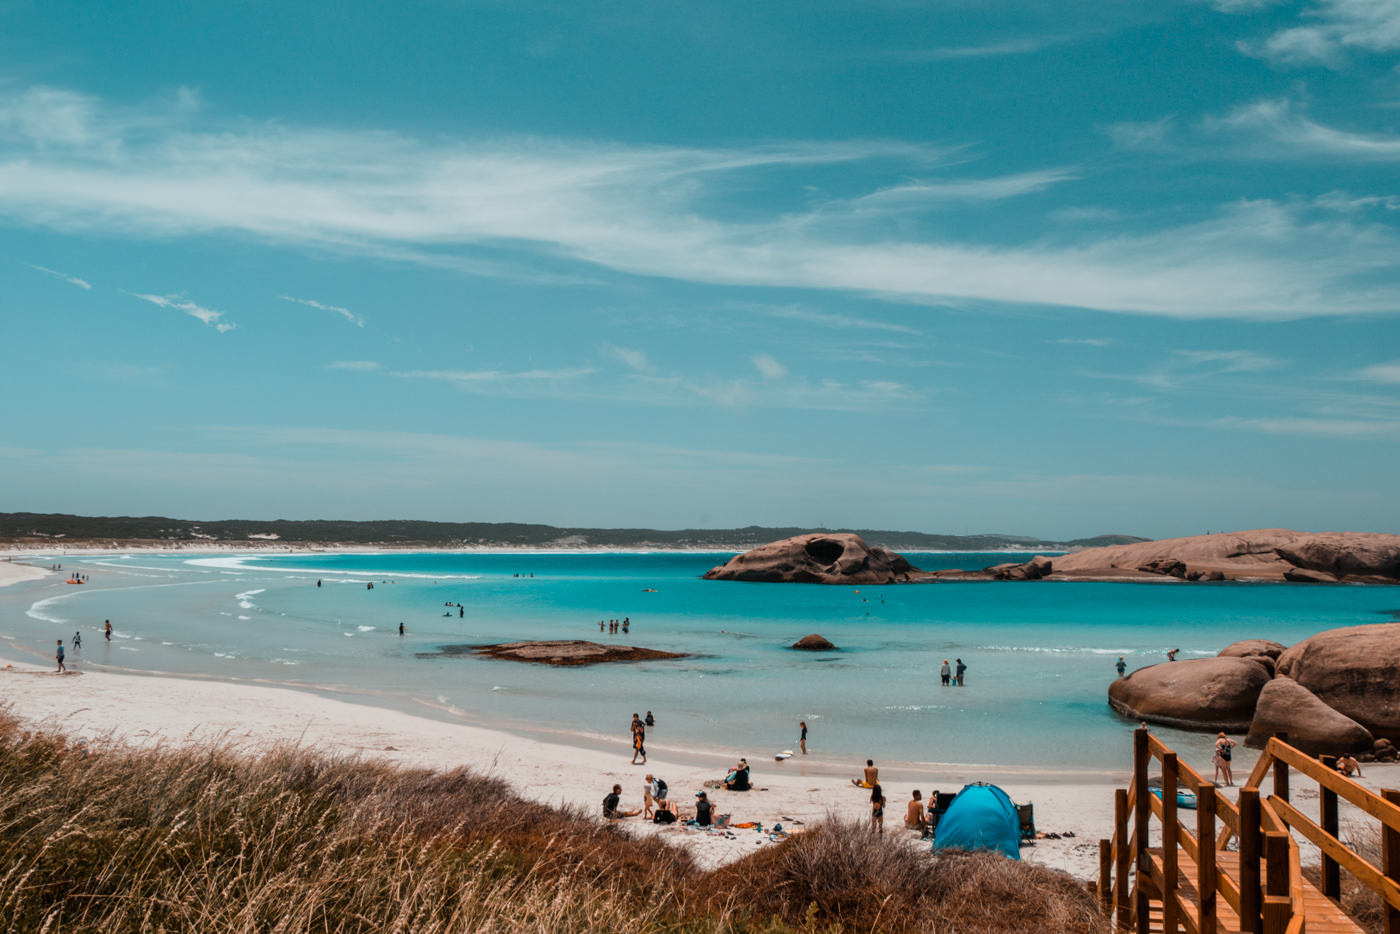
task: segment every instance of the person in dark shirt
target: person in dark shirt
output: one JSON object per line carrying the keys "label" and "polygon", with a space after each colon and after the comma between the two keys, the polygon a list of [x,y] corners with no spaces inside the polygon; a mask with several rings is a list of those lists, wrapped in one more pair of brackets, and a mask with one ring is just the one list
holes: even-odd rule
{"label": "person in dark shirt", "polygon": [[706,792],[702,791],[696,794],[696,824],[700,826],[711,826],[713,822],[713,817],[712,806],[707,797]]}
{"label": "person in dark shirt", "polygon": [[726,788],[732,791],[750,791],[750,772],[747,760],[741,758],[735,768],[727,777],[724,783]]}
{"label": "person in dark shirt", "polygon": [[621,784],[613,784],[612,792],[603,798],[603,817],[608,820],[615,820],[635,816],[640,813],[640,809],[629,811],[621,811],[620,806],[620,797],[622,789]]}

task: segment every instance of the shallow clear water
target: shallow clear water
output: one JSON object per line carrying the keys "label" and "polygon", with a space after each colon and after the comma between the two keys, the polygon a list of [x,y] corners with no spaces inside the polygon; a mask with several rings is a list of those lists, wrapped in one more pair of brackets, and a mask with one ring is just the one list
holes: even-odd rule
{"label": "shallow clear water", "polygon": [[[808,721],[812,753],[913,762],[1104,768],[1122,766],[1132,725],[1109,712],[1104,695],[1120,653],[1133,668],[1162,661],[1167,650],[1180,647],[1182,658],[1213,654],[1237,638],[1264,637],[1291,643],[1328,627],[1387,621],[1400,601],[1393,588],[1261,584],[1054,583],[945,583],[861,588],[702,581],[698,577],[729,554],[385,554],[195,558],[145,555],[62,559],[65,569],[84,567],[92,582],[81,588],[48,581],[0,589],[0,639],[46,659],[55,639],[84,631],[78,666],[186,673],[310,686],[435,715],[626,737],[631,712],[653,710],[661,723],[652,741],[720,748],[751,756],[796,747],[798,720]],[[553,668],[469,657],[421,657],[442,645],[556,638],[596,639],[689,653],[683,660],[573,668]],[[1010,559],[1005,555],[910,554],[920,568],[979,567]],[[940,687],[940,661],[960,657],[968,664],[966,687]],[[786,646],[815,631],[841,647],[832,653],[796,653]],[[1172,741],[1205,762],[1206,739],[1172,732]],[[599,634],[600,618],[631,618],[628,636]],[[106,617],[118,634],[109,646],[100,635]]]}

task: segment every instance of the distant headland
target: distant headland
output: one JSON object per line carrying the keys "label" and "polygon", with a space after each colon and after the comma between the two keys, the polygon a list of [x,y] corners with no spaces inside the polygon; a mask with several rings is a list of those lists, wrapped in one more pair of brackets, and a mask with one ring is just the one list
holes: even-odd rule
{"label": "distant headland", "polygon": [[[60,514],[0,513],[0,549],[114,548],[331,548],[352,546],[405,549],[492,549],[525,548],[560,550],[617,549],[654,550],[739,551],[803,533],[829,530],[750,526],[741,528],[664,530],[637,528],[587,528],[518,523],[448,522],[409,520],[346,521],[338,520],[194,520],[159,517],[94,517]],[[1133,535],[1109,535],[1061,541],[998,533],[955,535],[893,530],[846,530],[886,548],[907,551],[1066,551],[1081,548],[1146,541]]]}

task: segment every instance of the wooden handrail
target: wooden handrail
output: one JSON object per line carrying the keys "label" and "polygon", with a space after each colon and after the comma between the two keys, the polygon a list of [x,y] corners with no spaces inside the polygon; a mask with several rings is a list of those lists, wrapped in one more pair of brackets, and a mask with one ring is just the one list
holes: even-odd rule
{"label": "wooden handrail", "polygon": [[1400,831],[1400,808],[1376,795],[1363,786],[1320,762],[1281,742],[1276,738],[1271,738],[1265,750],[1267,755],[1296,769],[1363,811],[1376,818],[1391,829]]}
{"label": "wooden handrail", "polygon": [[1394,908],[1400,911],[1400,884],[1385,877],[1384,873],[1319,826],[1287,802],[1272,800],[1268,803],[1276,809],[1292,829],[1296,830],[1363,883],[1369,887]]}

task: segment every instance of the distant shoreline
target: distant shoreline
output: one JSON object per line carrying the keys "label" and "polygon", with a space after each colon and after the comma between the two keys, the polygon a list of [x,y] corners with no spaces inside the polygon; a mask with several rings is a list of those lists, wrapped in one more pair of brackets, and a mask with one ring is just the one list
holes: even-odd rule
{"label": "distant shoreline", "polygon": [[[59,557],[70,554],[83,557],[140,553],[153,555],[166,554],[212,555],[245,553],[251,556],[292,554],[353,555],[369,555],[403,553],[424,554],[502,554],[577,555],[704,554],[743,553],[752,546],[737,544],[685,547],[663,546],[544,546],[503,544],[450,546],[439,545],[347,544],[260,543],[256,542],[175,544],[84,542],[75,542],[45,546],[0,542],[0,558],[26,559]],[[956,554],[1061,555],[1064,550],[1021,547],[993,549],[932,549],[916,547],[899,547],[904,552],[918,554]]]}

